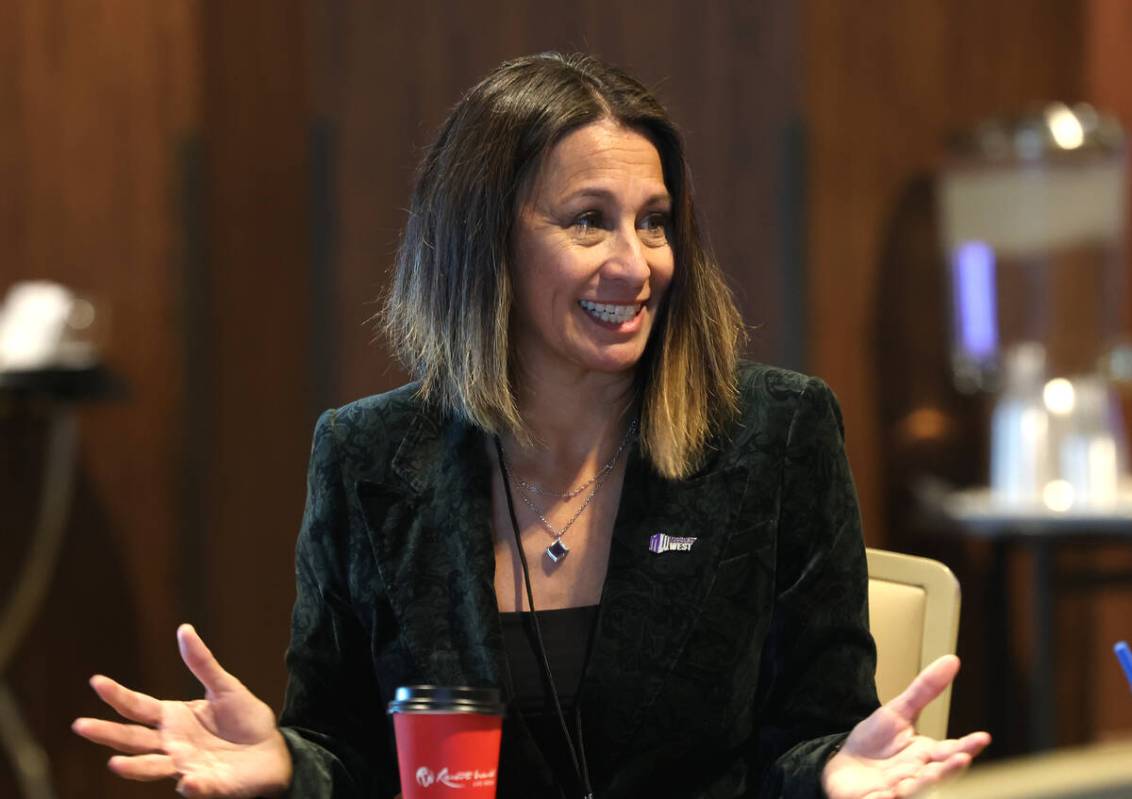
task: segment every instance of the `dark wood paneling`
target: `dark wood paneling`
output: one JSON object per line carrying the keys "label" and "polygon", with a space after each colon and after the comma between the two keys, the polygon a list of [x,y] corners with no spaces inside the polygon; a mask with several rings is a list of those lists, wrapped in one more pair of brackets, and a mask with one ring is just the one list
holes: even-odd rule
{"label": "dark wood paneling", "polygon": [[[1132,73],[1132,4],[1118,0],[1089,0],[1085,10],[1086,34],[1085,97],[1100,108],[1118,117],[1128,135],[1132,135]],[[1126,697],[1127,684],[1111,658],[1110,648],[1113,641],[1132,638],[1132,588],[1104,592],[1091,610],[1095,636],[1092,642],[1093,666],[1087,676],[1091,690],[1085,698],[1093,721],[1091,734],[1101,737],[1127,736],[1132,728],[1132,703],[1111,701],[1112,697]],[[1120,547],[1094,556],[1092,565],[1132,570],[1132,548]],[[1127,299],[1128,319],[1132,319],[1132,281],[1129,281],[1129,295]],[[1128,172],[1126,184],[1129,198],[1132,198],[1132,170]],[[1127,208],[1128,231],[1132,233],[1132,201]],[[1124,262],[1129,265],[1130,243],[1126,237]],[[1132,412],[1132,403],[1126,395],[1124,406],[1125,414]]]}
{"label": "dark wood paneling", "polygon": [[206,255],[202,275],[207,311],[198,330],[210,369],[202,399],[208,407],[202,421],[202,520],[204,605],[201,609],[202,632],[224,664],[271,704],[280,706],[285,678],[282,665],[293,593],[293,546],[305,495],[304,468],[314,421],[308,352],[311,331],[307,74],[304,4],[294,2],[204,3],[202,18],[202,100]]}
{"label": "dark wood paneling", "polygon": [[[67,728],[74,715],[94,712],[98,703],[85,684],[88,674],[102,670],[156,690],[175,691],[183,684],[172,632],[181,610],[178,597],[182,574],[175,563],[178,471],[183,447],[178,421],[183,387],[177,297],[181,254],[174,182],[176,143],[195,124],[194,63],[195,20],[190,2],[60,0],[52,3],[0,3],[0,113],[0,291],[16,279],[47,278],[62,281],[93,296],[112,315],[105,359],[131,386],[126,399],[84,410],[77,488],[54,588],[9,674],[30,725],[51,756],[59,796],[141,796],[148,789],[122,785],[104,769],[105,754],[73,737]],[[9,503],[9,491],[39,491],[33,458],[21,480],[0,485],[0,505],[4,510],[0,539],[5,545],[29,532],[30,503]],[[17,796],[8,762],[0,762],[0,796]],[[31,432],[26,416],[6,420]],[[0,459],[16,453],[1,443]]]}

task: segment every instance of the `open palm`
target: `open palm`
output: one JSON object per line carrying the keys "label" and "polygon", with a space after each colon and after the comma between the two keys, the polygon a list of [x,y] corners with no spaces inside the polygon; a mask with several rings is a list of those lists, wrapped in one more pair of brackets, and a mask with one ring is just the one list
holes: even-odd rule
{"label": "open palm", "polygon": [[889,799],[911,796],[922,788],[967,765],[991,740],[986,732],[976,732],[958,739],[939,740],[916,734],[914,725],[922,709],[951,683],[959,668],[958,658],[949,655],[936,660],[917,676],[904,692],[877,710],[853,729],[842,748],[828,763],[823,774],[823,784],[830,799]]}
{"label": "open palm", "polygon": [[290,782],[291,760],[285,743],[276,726],[273,711],[238,680],[222,668],[190,625],[182,625],[177,636],[182,659],[205,688],[205,699],[189,701],[160,700],[125,687],[107,677],[95,676],[90,682],[98,695],[123,717],[137,723],[129,724],[89,718],[76,719],[72,727],[79,735],[124,753],[110,758],[110,768],[124,778],[139,780],[178,779],[177,790],[183,795],[193,797],[253,797],[282,792]]}

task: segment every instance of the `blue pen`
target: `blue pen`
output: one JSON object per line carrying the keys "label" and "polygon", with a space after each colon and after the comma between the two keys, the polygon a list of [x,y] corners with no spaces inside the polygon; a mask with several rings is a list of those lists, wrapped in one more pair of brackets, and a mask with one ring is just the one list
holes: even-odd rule
{"label": "blue pen", "polygon": [[1132,651],[1130,651],[1128,643],[1124,641],[1120,641],[1114,647],[1114,651],[1123,671],[1131,689],[1132,687]]}

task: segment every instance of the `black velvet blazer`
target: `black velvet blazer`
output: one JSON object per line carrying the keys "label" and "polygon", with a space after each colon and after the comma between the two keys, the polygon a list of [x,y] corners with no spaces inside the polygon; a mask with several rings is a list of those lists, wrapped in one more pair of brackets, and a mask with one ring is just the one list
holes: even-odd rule
{"label": "black velvet blazer", "polygon": [[[593,646],[579,699],[592,782],[598,799],[637,797],[820,797],[820,770],[850,728],[875,708],[875,651],[867,626],[867,575],[856,497],[844,452],[841,417],[832,393],[820,380],[749,363],[741,368],[742,418],[716,443],[704,469],[687,480],[669,481],[658,476],[634,449],[629,456]],[[398,685],[418,683],[508,686],[509,676],[495,594],[489,463],[482,432],[429,411],[409,386],[324,413],[314,435],[307,506],[297,547],[297,597],[287,658],[290,679],[281,723],[295,763],[290,797],[377,799],[399,792],[393,734],[384,708]],[[561,796],[520,718],[506,720],[498,796],[532,799]],[[697,538],[690,551],[650,552],[648,539],[656,533]]]}

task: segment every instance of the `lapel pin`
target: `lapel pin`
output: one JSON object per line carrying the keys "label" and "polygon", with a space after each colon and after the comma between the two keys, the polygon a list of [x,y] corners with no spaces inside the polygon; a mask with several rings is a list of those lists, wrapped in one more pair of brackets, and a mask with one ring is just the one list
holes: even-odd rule
{"label": "lapel pin", "polygon": [[654,553],[658,554],[670,551],[675,551],[686,552],[691,550],[693,545],[697,541],[696,537],[680,537],[672,536],[662,533],[658,533],[651,536],[649,540],[649,550]]}

